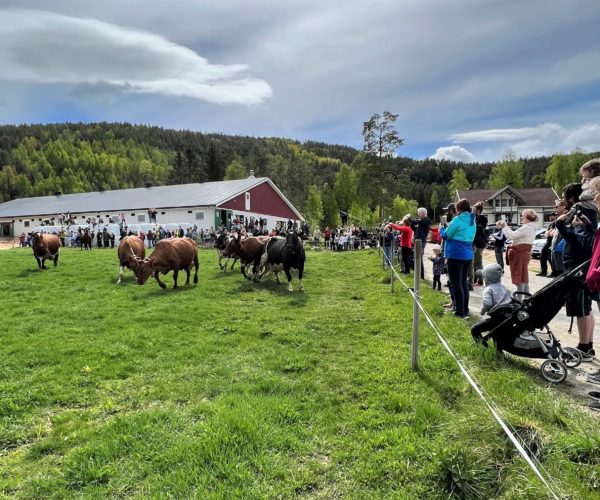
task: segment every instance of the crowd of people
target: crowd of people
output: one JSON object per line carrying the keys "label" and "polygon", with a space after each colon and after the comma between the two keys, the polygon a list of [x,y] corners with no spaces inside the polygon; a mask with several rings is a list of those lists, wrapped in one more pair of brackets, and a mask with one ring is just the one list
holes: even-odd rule
{"label": "crowd of people", "polygon": [[[477,202],[472,207],[468,200],[462,199],[445,207],[444,221],[440,227],[441,244],[432,246],[433,289],[442,290],[441,276],[446,273],[451,301],[443,306],[459,318],[470,318],[469,292],[478,286],[484,286],[481,314],[486,316],[472,328],[475,337],[491,329],[507,316],[505,308],[511,301],[513,293],[529,296],[529,266],[533,242],[539,225],[538,215],[534,209],[524,209],[520,215],[520,226],[512,227],[503,220],[496,221],[494,230],[490,232],[487,218],[482,214],[484,202]],[[600,232],[597,221],[600,204],[600,158],[588,161],[580,168],[581,182],[565,186],[555,204],[552,221],[544,234],[547,240],[541,258],[541,271],[538,275],[553,278],[571,270],[591,259],[586,286],[570,292],[566,304],[566,315],[575,319],[579,338],[577,348],[581,353],[583,361],[592,361],[595,356],[593,337],[595,324],[592,309],[593,300],[600,301]],[[425,208],[418,208],[416,219],[408,215],[396,222],[390,222],[382,227],[380,240],[383,248],[385,266],[391,264],[393,253],[396,248],[402,272],[408,274],[414,266],[414,243],[417,238],[423,241],[421,247],[425,249],[427,234],[431,224]],[[493,241],[496,263],[483,266],[482,254],[491,236]],[[515,288],[511,292],[500,282],[507,266],[510,271],[510,279]],[[589,381],[600,384],[600,372],[589,376]]]}

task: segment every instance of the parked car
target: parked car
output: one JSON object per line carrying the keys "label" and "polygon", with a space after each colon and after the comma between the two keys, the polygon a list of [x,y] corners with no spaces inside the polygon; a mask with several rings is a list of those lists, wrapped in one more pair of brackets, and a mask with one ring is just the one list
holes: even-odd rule
{"label": "parked car", "polygon": [[547,239],[545,236],[546,229],[541,229],[536,232],[535,239],[532,246],[531,257],[535,259],[539,259],[541,255],[541,252],[546,243]]}

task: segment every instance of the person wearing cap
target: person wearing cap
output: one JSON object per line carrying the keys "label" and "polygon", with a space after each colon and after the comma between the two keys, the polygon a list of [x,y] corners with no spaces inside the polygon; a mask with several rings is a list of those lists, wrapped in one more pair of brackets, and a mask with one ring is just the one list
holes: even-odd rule
{"label": "person wearing cap", "polygon": [[447,268],[454,305],[454,315],[466,319],[469,315],[469,302],[468,271],[473,259],[473,240],[476,232],[475,221],[475,214],[472,213],[469,201],[463,198],[456,203],[457,216],[452,219],[446,228],[441,231],[442,237],[445,241],[445,251],[444,255],[447,260]]}

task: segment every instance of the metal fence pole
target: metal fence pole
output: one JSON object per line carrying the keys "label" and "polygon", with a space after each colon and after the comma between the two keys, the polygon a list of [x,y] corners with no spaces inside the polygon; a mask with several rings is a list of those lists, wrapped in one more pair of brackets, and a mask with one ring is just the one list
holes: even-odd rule
{"label": "metal fence pole", "polygon": [[411,348],[412,346],[411,366],[413,371],[418,371],[419,369],[418,353],[419,343],[419,307],[416,299],[419,298],[420,281],[421,275],[422,247],[422,241],[418,239],[415,240],[414,255],[414,289],[415,299],[413,303],[413,317],[412,340]]}
{"label": "metal fence pole", "polygon": [[394,282],[395,278],[394,273],[394,269],[393,265],[390,265],[390,274],[391,290],[392,294],[394,291]]}

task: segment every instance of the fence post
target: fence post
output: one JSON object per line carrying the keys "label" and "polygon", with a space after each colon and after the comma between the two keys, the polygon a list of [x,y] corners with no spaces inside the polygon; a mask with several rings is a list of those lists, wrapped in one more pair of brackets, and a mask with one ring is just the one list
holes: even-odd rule
{"label": "fence post", "polygon": [[421,271],[422,251],[422,241],[418,239],[415,240],[414,255],[414,289],[415,299],[413,303],[413,317],[412,340],[411,366],[413,371],[418,371],[419,369],[418,355],[419,341],[419,307],[417,303],[419,295]]}
{"label": "fence post", "polygon": [[390,265],[390,276],[391,288],[391,292],[394,293],[394,282],[395,278],[394,273],[394,269],[393,265]]}

